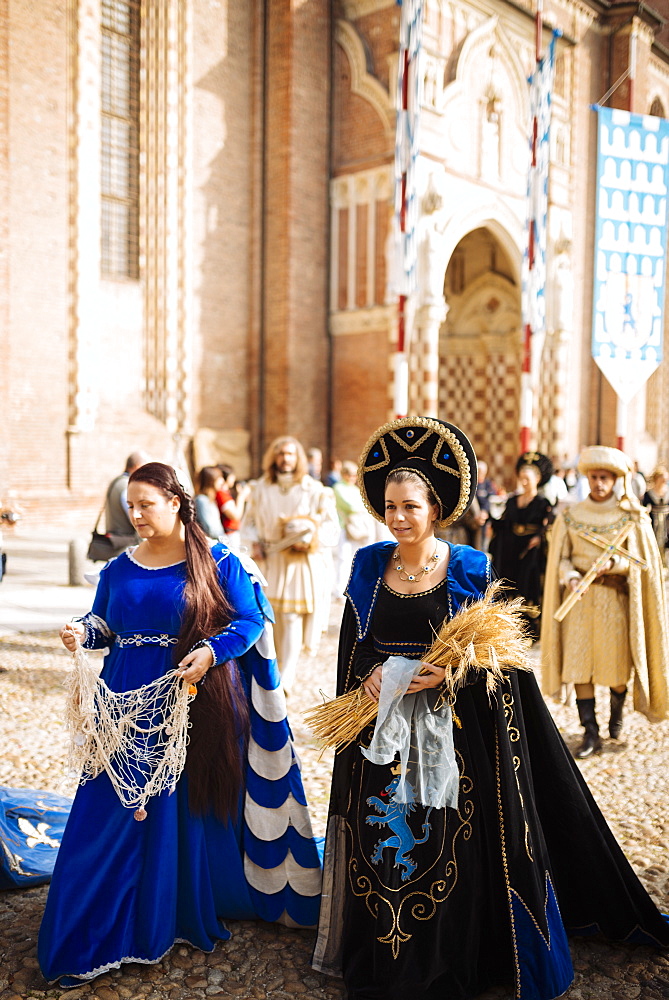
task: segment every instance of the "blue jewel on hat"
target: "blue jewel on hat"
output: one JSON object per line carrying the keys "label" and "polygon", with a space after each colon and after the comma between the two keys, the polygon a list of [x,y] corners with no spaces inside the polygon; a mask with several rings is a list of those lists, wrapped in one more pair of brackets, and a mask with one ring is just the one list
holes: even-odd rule
{"label": "blue jewel on hat", "polygon": [[450,459],[451,457],[450,453],[447,453],[447,452],[443,454],[443,459],[446,460]]}
{"label": "blue jewel on hat", "polygon": [[373,453],[373,457],[376,458],[380,457],[380,453],[378,451]]}
{"label": "blue jewel on hat", "polygon": [[412,429],[408,429],[406,432],[406,437],[410,439],[413,438],[414,434],[414,432]]}

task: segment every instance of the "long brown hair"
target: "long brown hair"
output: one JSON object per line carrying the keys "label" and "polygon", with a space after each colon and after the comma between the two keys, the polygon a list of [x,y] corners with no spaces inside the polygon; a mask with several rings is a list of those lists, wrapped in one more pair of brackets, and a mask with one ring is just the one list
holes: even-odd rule
{"label": "long brown hair", "polygon": [[205,466],[200,470],[198,478],[199,489],[200,493],[207,495],[214,495],[216,491],[216,482],[223,476],[219,466]]}
{"label": "long brown hair", "polygon": [[[248,706],[236,665],[233,661],[210,668],[190,708],[190,738],[186,764],[189,786],[189,804],[193,812],[201,814],[213,809],[222,820],[236,814],[243,777],[246,744],[249,728]],[[144,482],[156,488],[167,498],[179,497],[179,517],[185,528],[186,578],[183,592],[184,606],[174,657],[175,665],[199,643],[223,631],[236,614],[219,582],[218,572],[207,538],[195,519],[195,507],[192,499],[179,483],[173,467],[162,463],[152,462],[138,468],[129,478],[129,482]]]}
{"label": "long brown hair", "polygon": [[262,464],[263,472],[269,480],[273,483],[277,481],[277,471],[275,465],[276,456],[281,449],[285,444],[294,444],[296,448],[296,455],[297,459],[294,477],[296,482],[301,480],[308,472],[308,464],[306,454],[302,445],[295,437],[285,435],[275,438],[270,444],[263,455]]}

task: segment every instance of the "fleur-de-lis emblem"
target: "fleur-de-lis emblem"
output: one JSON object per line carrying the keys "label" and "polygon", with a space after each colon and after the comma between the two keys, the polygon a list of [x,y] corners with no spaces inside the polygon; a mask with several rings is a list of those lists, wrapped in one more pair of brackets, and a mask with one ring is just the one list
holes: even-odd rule
{"label": "fleur-de-lis emblem", "polygon": [[38,823],[35,827],[27,818],[21,817],[18,820],[19,829],[26,835],[26,845],[31,849],[40,844],[54,848],[60,847],[60,841],[54,839],[46,835],[46,831],[50,828],[50,824],[43,822]]}

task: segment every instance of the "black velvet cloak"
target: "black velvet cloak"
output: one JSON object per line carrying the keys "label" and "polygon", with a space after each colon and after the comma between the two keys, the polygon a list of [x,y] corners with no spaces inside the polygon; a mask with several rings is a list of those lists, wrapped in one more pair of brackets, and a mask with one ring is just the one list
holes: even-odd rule
{"label": "black velvet cloak", "polygon": [[[402,808],[392,802],[394,765],[372,765],[359,751],[370,742],[373,726],[361,732],[358,741],[336,754],[325,855],[323,893],[314,968],[344,977],[350,1000],[464,1000],[495,984],[507,984],[519,1000],[550,1000],[566,991],[574,977],[566,935],[598,933],[619,941],[669,946],[669,926],[639,882],[607,825],[556,728],[531,673],[511,672],[490,702],[480,679],[460,689],[453,709],[462,726],[454,725],[454,745],[460,772],[458,809],[429,809],[417,803]],[[419,659],[430,642],[424,628],[407,626],[406,644],[383,640],[391,624],[376,621],[375,608],[393,543],[382,542],[359,550],[353,565],[340,641],[338,695],[353,687],[392,652]],[[478,598],[491,579],[487,556],[466,546],[452,546],[446,586],[446,613],[453,615],[466,600]]]}

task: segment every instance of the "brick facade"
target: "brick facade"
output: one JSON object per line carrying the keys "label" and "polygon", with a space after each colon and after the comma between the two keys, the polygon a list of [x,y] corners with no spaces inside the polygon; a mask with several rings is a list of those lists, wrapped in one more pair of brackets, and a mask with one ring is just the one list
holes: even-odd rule
{"label": "brick facade", "polygon": [[[390,286],[396,72],[400,10],[394,0],[264,0],[201,5],[193,0],[145,0],[142,52],[139,279],[107,280],[100,275],[99,0],[0,0],[0,407],[4,417],[0,448],[0,495],[13,490],[34,518],[86,527],[107,483],[136,446],[170,462],[200,428],[249,432],[253,471],[269,439],[287,431],[332,457],[355,458],[372,429],[392,415],[392,362],[397,333],[397,302]],[[531,6],[495,3],[495,18],[475,0],[461,6],[426,3],[422,154],[418,170],[420,263],[411,361],[413,406],[461,422],[502,479],[517,447],[520,333],[520,268],[524,239],[526,79],[533,62],[534,28]],[[549,227],[550,282],[567,273],[571,291],[553,312],[537,378],[536,444],[572,455],[587,441],[615,442],[615,397],[590,360],[596,120],[590,109],[626,67],[629,56],[629,12],[568,2],[550,5],[544,16],[563,28],[555,96]],[[630,408],[629,446],[646,467],[669,454],[666,361]],[[633,109],[669,108],[669,66],[652,41],[661,24],[645,6],[635,12],[640,49]],[[626,81],[611,101],[623,108],[631,95]]]}
{"label": "brick facade", "polygon": [[[10,400],[9,394],[10,374],[9,328],[10,306],[9,221],[10,210],[9,199],[9,65],[8,57],[9,47],[9,0],[0,0],[0,328],[3,332],[0,344],[0,412],[3,416],[3,426],[7,428]],[[10,469],[9,434],[6,429],[0,436],[0,495],[9,488]]]}

